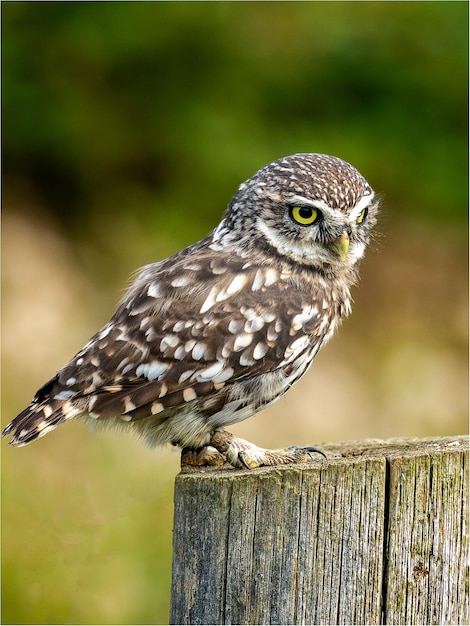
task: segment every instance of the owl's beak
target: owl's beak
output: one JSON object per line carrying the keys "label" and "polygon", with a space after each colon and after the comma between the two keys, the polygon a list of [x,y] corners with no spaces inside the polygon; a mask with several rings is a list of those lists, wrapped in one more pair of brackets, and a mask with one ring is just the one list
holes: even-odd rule
{"label": "owl's beak", "polygon": [[344,263],[347,256],[349,248],[349,237],[346,231],[343,231],[341,237],[335,240],[328,245],[329,249],[338,255]]}

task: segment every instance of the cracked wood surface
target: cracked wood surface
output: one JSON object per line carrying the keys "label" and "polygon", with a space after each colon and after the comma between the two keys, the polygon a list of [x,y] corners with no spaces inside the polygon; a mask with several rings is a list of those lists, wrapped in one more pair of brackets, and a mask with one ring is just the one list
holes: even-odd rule
{"label": "cracked wood surface", "polygon": [[468,436],[425,439],[366,440],[321,446],[328,456],[328,461],[319,459],[307,464],[243,471],[229,469],[186,470],[176,477],[172,593],[170,623],[188,624],[468,624]]}

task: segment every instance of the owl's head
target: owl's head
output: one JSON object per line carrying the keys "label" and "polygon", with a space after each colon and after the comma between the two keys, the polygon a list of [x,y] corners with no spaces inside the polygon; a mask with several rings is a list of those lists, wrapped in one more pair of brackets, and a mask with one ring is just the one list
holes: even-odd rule
{"label": "owl's head", "polygon": [[322,154],[306,153],[292,155],[273,162],[261,169],[251,178],[240,186],[228,208],[225,219],[230,221],[232,234],[237,236],[239,245],[248,248],[256,241],[256,246],[269,247],[284,259],[328,271],[353,267],[362,256],[369,242],[371,229],[376,222],[378,200],[368,183],[354,167],[339,158]]}

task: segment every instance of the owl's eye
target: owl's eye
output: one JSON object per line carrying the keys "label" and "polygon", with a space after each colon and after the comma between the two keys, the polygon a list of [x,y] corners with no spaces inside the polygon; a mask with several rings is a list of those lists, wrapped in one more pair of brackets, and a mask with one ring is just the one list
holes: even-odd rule
{"label": "owl's eye", "polygon": [[305,226],[313,224],[317,220],[319,216],[319,212],[315,208],[304,206],[295,206],[290,208],[290,215],[293,220],[297,223]]}
{"label": "owl's eye", "polygon": [[366,218],[368,214],[368,208],[366,207],[360,214],[357,219],[356,222],[357,224],[361,224]]}

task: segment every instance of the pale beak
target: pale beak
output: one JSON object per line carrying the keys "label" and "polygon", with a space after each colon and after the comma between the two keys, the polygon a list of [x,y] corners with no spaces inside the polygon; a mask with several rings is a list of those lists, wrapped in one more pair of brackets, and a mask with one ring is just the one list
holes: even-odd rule
{"label": "pale beak", "polygon": [[344,263],[347,256],[349,248],[349,237],[346,231],[343,231],[341,237],[337,239],[328,245],[329,249],[338,255]]}

